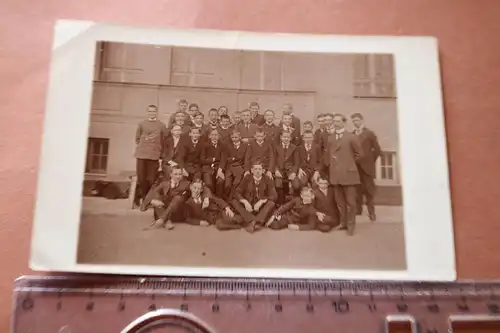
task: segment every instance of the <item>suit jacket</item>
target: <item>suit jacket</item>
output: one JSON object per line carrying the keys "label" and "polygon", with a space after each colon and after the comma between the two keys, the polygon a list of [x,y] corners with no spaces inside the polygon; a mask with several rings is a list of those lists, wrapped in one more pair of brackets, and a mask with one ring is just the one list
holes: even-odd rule
{"label": "suit jacket", "polygon": [[265,170],[267,171],[271,171],[275,170],[275,158],[274,149],[272,145],[268,141],[264,141],[261,146],[255,141],[251,141],[248,145],[245,158],[245,170],[250,171],[251,167],[254,162],[258,160],[262,163]]}
{"label": "suit jacket", "polygon": [[279,138],[280,128],[273,123],[269,125],[265,123],[261,125],[261,129],[265,132],[266,136],[266,140],[273,143],[279,142]]}
{"label": "suit jacket", "polygon": [[260,200],[264,199],[275,202],[277,199],[277,193],[274,184],[273,180],[263,175],[257,187],[254,180],[252,175],[245,176],[236,189],[235,194],[235,198],[238,200],[246,199],[252,204],[254,204]]}
{"label": "suit jacket", "polygon": [[367,128],[363,128],[361,132],[357,137],[363,152],[363,156],[358,160],[357,164],[358,168],[365,172],[369,176],[375,177],[375,163],[381,153],[381,149],[376,136],[374,132]]}
{"label": "suit jacket", "polygon": [[301,198],[297,197],[278,208],[272,215],[280,216],[286,213],[290,213],[286,215],[290,218],[292,223],[299,223],[302,221],[307,222],[308,218],[316,214],[317,211],[313,204],[314,203],[308,204],[304,204]]}
{"label": "suit jacket", "polygon": [[171,182],[170,180],[164,181],[160,183],[157,187],[153,188],[147,195],[144,200],[143,205],[146,206],[154,199],[164,202],[167,206],[173,197],[177,196],[181,196],[187,199],[189,195],[190,182],[186,180],[181,180],[175,188],[171,188]]}
{"label": "suit jacket", "polygon": [[204,220],[213,223],[214,216],[223,211],[228,205],[225,201],[217,197],[213,196],[209,197],[209,204],[207,208],[203,209],[202,206],[202,202],[208,196],[200,195],[201,203],[195,203],[194,199],[191,196],[185,203],[186,211],[186,215],[187,219],[193,220],[197,222]]}
{"label": "suit jacket", "polygon": [[233,132],[234,128],[233,126],[228,127],[227,129],[223,129],[223,128],[219,126],[218,129],[218,130],[220,137],[219,139],[225,143],[227,145],[232,144],[231,137],[231,133]]}
{"label": "suit jacket", "polygon": [[328,216],[333,217],[338,216],[336,203],[333,188],[328,188],[326,196],[322,191],[318,189],[313,190],[315,195],[314,206],[316,210]]}
{"label": "suit jacket", "polygon": [[174,140],[172,136],[169,136],[165,138],[163,157],[162,156],[163,162],[167,162],[171,161],[176,162],[182,169],[184,166],[184,141],[186,140],[181,137],[178,142],[174,148]]}
{"label": "suit jacket", "polygon": [[201,158],[201,154],[202,148],[204,144],[200,139],[195,146],[190,138],[184,141],[183,150],[184,148],[184,168],[190,173],[197,172],[201,171],[201,164],[200,162]]}
{"label": "suit jacket", "polygon": [[323,136],[326,131],[327,130],[323,131],[321,129],[317,129],[314,133],[313,139],[314,137],[314,143],[321,145]]}
{"label": "suit jacket", "polygon": [[358,140],[354,134],[345,131],[339,140],[336,140],[335,133],[328,137],[328,142],[324,156],[324,162],[325,166],[329,167],[329,180],[331,185],[355,185],[360,184],[360,178],[356,163],[360,159],[362,158],[362,151]]}
{"label": "suit jacket", "polygon": [[232,143],[226,146],[227,158],[227,164],[226,164],[228,168],[233,167],[244,167],[245,163],[245,159],[248,147],[248,144],[241,142],[239,147],[237,150],[236,147]]}
{"label": "suit jacket", "polygon": [[262,126],[260,125],[264,124],[265,120],[263,115],[262,114],[258,114],[250,121],[253,123],[259,126]]}
{"label": "suit jacket", "polygon": [[282,143],[275,146],[275,169],[281,171],[285,170],[292,173],[297,173],[299,163],[298,147],[290,143],[286,152],[284,148]]}
{"label": "suit jacket", "polygon": [[202,165],[202,172],[211,172],[215,171],[220,167],[223,171],[226,167],[227,157],[227,149],[224,143],[219,140],[216,147],[210,142],[205,142],[203,145],[200,158],[200,161]]}
{"label": "suit jacket", "polygon": [[254,136],[259,126],[253,123],[250,123],[248,129],[247,126],[245,124],[241,123],[237,125],[236,126],[236,127],[241,134],[241,139],[245,138],[250,140],[248,141],[252,141],[254,138]]}
{"label": "suit jacket", "polygon": [[297,148],[297,153],[299,162],[299,166],[302,170],[311,174],[311,175],[316,171],[321,171],[322,165],[322,152],[319,144],[312,143],[310,151],[307,151],[304,144],[303,144]]}

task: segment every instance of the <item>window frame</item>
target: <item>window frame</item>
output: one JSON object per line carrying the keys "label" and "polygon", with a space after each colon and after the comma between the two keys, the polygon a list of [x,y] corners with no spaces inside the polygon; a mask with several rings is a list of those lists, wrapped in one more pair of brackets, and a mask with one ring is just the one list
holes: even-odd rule
{"label": "window frame", "polygon": [[[353,63],[353,97],[361,99],[368,98],[393,99],[397,99],[396,87],[394,55],[390,54],[356,54]],[[390,85],[392,89],[386,94],[380,94],[377,88],[377,86],[384,83]],[[390,57],[390,62],[391,70],[387,71],[378,67],[383,65],[379,64],[379,60],[381,64],[384,60],[384,57]],[[363,84],[368,84],[369,88],[367,93],[363,91],[359,86]],[[363,68],[358,67],[362,63]],[[385,73],[388,75],[383,75]]]}
{"label": "window frame", "polygon": [[[399,186],[400,184],[399,169],[398,156],[396,151],[382,151],[381,156],[377,159],[375,167],[376,169],[376,174],[375,181],[377,185],[395,186]],[[382,178],[382,168],[392,168],[392,173],[393,179]],[[383,154],[391,156],[391,160],[392,164],[391,166],[386,165],[382,165]]]}
{"label": "window frame", "polygon": [[[87,151],[85,171],[86,174],[90,174],[103,175],[107,174],[109,160],[110,138],[94,137],[89,137],[87,143]],[[104,168],[95,169],[92,167],[93,157],[98,156],[100,160],[99,165],[101,168],[103,163],[104,165]],[[95,147],[94,144],[101,141],[101,145],[99,149],[99,153],[94,152]],[[106,153],[101,153],[104,149],[102,145],[103,143],[107,146],[106,149]],[[104,157],[104,163],[102,161]]]}

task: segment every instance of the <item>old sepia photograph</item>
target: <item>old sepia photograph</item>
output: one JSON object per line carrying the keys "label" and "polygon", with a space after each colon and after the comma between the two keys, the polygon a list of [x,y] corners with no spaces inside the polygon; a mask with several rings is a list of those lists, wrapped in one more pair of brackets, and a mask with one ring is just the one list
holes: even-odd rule
{"label": "old sepia photograph", "polygon": [[206,269],[264,270],[302,270],[408,272],[408,240],[412,237],[406,207],[411,199],[406,196],[405,158],[412,155],[411,148],[401,144],[402,128],[397,55],[393,52],[313,52],[306,49],[278,50],[114,41],[103,38],[92,41],[92,67],[88,66],[89,90],[85,143],[81,146],[80,195],[74,254],[75,264],[98,267],[136,267],[155,267],[164,274],[171,274],[167,267]]}

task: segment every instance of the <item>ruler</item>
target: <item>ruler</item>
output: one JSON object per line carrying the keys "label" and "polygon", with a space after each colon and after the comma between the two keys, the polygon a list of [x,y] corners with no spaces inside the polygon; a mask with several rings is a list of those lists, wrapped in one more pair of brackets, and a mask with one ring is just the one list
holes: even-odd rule
{"label": "ruler", "polygon": [[253,333],[283,332],[290,333],[351,333],[410,333],[443,333],[456,332],[465,333],[500,332],[500,282],[471,282],[437,283],[311,280],[237,279],[170,278],[74,277],[22,277],[15,282],[12,332],[17,333],[130,333],[134,332]]}

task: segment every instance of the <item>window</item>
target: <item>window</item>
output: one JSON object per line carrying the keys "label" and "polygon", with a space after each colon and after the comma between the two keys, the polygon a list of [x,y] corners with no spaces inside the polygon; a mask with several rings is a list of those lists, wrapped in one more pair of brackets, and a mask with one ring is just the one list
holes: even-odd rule
{"label": "window", "polygon": [[140,63],[141,59],[141,52],[143,48],[147,48],[149,46],[109,42],[98,42],[96,49],[95,74],[94,76],[96,80],[112,82],[136,82],[143,71],[142,67]]}
{"label": "window", "polygon": [[88,143],[87,156],[86,173],[106,173],[107,169],[108,158],[109,144],[109,139],[103,138],[89,138]]}
{"label": "window", "polygon": [[354,62],[354,97],[359,98],[396,98],[394,67],[394,57],[390,54],[356,54]]}
{"label": "window", "polygon": [[395,152],[382,152],[381,155],[377,161],[376,170],[376,175],[377,183],[382,184],[388,185],[392,184],[397,185],[399,184],[397,165],[397,158]]}

